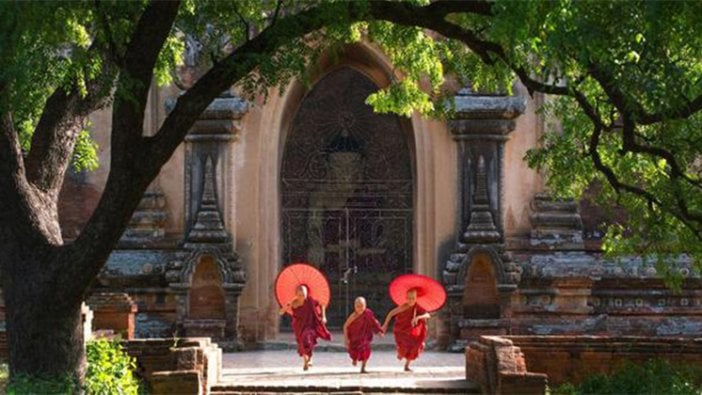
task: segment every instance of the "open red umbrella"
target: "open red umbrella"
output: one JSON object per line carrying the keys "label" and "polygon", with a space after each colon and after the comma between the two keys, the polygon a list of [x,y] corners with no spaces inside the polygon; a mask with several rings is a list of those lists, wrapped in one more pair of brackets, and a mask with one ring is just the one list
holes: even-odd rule
{"label": "open red umbrella", "polygon": [[327,278],[316,268],[306,263],[295,263],[287,266],[279,273],[275,282],[275,296],[280,306],[283,306],[291,301],[295,296],[297,288],[301,285],[305,285],[308,290],[308,296],[316,300],[323,306],[328,306],[330,301],[330,287]]}
{"label": "open red umbrella", "polygon": [[389,292],[392,300],[398,305],[405,303],[407,292],[413,289],[417,290],[417,304],[424,309],[430,312],[441,309],[445,303],[447,298],[446,292],[443,286],[435,280],[427,276],[416,274],[405,274],[394,279],[389,286]]}

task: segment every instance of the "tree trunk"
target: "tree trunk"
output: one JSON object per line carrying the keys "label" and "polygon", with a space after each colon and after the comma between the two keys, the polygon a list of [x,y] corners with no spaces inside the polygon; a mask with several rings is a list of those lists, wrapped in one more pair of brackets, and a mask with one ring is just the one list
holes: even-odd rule
{"label": "tree trunk", "polygon": [[81,309],[81,301],[70,301],[61,296],[70,284],[57,284],[51,270],[54,265],[52,255],[34,256],[31,260],[23,259],[22,254],[16,254],[13,267],[3,273],[3,296],[6,308],[6,325],[10,372],[11,378],[18,378],[25,375],[50,379],[69,380],[82,385],[86,367]]}

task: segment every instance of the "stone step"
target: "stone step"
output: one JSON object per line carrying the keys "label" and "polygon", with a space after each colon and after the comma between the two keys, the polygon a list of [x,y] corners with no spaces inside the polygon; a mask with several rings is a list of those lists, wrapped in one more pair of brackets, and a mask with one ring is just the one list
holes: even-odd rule
{"label": "stone step", "polygon": [[479,393],[477,386],[466,380],[465,355],[432,351],[425,352],[413,363],[413,372],[403,372],[402,361],[397,360],[395,351],[374,351],[369,362],[367,374],[359,374],[359,366],[353,366],[346,352],[321,352],[315,354],[314,365],[307,371],[303,371],[301,358],[292,350],[270,351],[254,351],[223,354],[221,378],[212,388],[212,394],[279,394],[283,393],[326,394],[441,394],[445,393],[462,394]]}
{"label": "stone step", "polygon": [[464,380],[459,381],[447,381],[443,386],[434,385],[419,385],[412,388],[406,387],[375,385],[352,385],[334,386],[316,385],[312,384],[308,385],[291,386],[277,385],[253,385],[217,384],[211,387],[211,395],[238,395],[289,394],[303,394],[307,395],[328,394],[340,395],[403,394],[481,394],[479,386]]}

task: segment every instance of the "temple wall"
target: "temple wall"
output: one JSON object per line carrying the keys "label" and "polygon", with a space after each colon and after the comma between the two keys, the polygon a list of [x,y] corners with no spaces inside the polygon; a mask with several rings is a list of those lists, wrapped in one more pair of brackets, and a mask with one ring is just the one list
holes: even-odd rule
{"label": "temple wall", "polygon": [[528,93],[522,84],[515,84],[515,94],[528,98],[525,112],[517,120],[516,130],[510,134],[510,138],[505,145],[503,181],[504,190],[503,197],[503,218],[506,238],[521,238],[529,235],[531,229],[530,218],[531,213],[530,204],[534,194],[543,190],[543,176],[536,171],[529,168],[524,158],[528,150],[537,146],[542,133],[542,121],[536,112],[541,104],[541,96],[537,95],[535,99],[529,98]]}
{"label": "temple wall", "polygon": [[[225,225],[234,240],[234,247],[245,269],[247,280],[239,302],[241,335],[244,340],[257,341],[276,336],[278,323],[272,285],[281,264],[280,209],[280,170],[287,132],[307,89],[299,83],[293,81],[282,93],[272,88],[266,101],[259,97],[251,101],[231,141],[221,143],[226,146],[219,200]],[[448,255],[454,251],[459,224],[457,144],[443,120],[430,120],[414,115],[407,122],[407,129],[412,133],[414,169],[414,224],[413,259],[416,272],[439,278]],[[133,258],[139,251],[124,251],[124,257],[112,259],[108,267],[110,273],[100,286],[127,290],[139,306],[136,323],[137,336],[157,332],[161,335],[170,330],[167,324],[177,316],[178,300],[162,277],[167,263],[161,255]],[[517,119],[516,128],[505,145],[503,181],[503,215],[506,236],[519,238],[529,234],[530,203],[534,194],[542,189],[542,178],[522,161],[527,149],[535,145],[541,133],[540,121],[535,112],[537,104],[529,98],[525,114]],[[63,201],[62,220],[67,225],[68,236],[76,234],[98,200],[109,169],[109,152],[110,111],[104,110],[91,115],[93,134],[100,147],[101,166],[98,170],[71,176],[65,187],[66,196],[80,196],[81,205],[71,198]],[[145,247],[169,255],[183,237],[185,226],[185,147],[181,144],[150,188],[163,194],[165,218],[164,237]],[[316,79],[338,66],[347,65],[363,72],[379,86],[387,86],[392,70],[390,63],[376,48],[359,44],[338,64],[322,63]],[[177,97],[179,90],[174,85],[152,90],[146,112],[145,134],[153,134],[167,114],[166,102]],[[526,97],[525,89],[518,84],[515,93]],[[438,330],[433,322],[432,333]]]}
{"label": "temple wall", "polygon": [[522,279],[517,290],[512,297],[511,334],[528,335],[569,335],[580,334],[620,336],[624,335],[657,336],[695,336],[702,330],[702,313],[699,308],[702,304],[701,277],[692,270],[692,261],[688,258],[682,258],[670,263],[671,269],[679,272],[683,280],[679,291],[672,290],[664,284],[656,269],[656,262],[633,258],[623,259],[619,262],[604,259],[600,256],[579,252],[563,253],[552,254],[534,253],[522,263]]}

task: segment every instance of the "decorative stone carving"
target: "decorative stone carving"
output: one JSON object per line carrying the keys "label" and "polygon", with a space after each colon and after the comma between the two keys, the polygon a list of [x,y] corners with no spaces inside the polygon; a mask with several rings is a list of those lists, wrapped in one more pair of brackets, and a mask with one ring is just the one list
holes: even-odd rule
{"label": "decorative stone carving", "polygon": [[530,242],[533,247],[542,247],[551,250],[584,250],[583,233],[583,224],[576,201],[570,200],[555,200],[544,194],[535,195],[532,205],[533,213],[530,218],[532,226]]}
{"label": "decorative stone carving", "polygon": [[120,240],[119,245],[120,248],[134,248],[154,246],[165,237],[165,229],[167,218],[167,213],[165,209],[166,203],[164,194],[158,186],[152,184],[147,188],[124,233]]}
{"label": "decorative stone carving", "polygon": [[[509,326],[511,292],[515,291],[519,278],[519,268],[512,260],[511,255],[505,252],[502,213],[502,174],[504,145],[510,132],[515,128],[515,118],[525,110],[526,104],[524,98],[514,97],[477,95],[462,89],[454,99],[454,117],[449,123],[450,131],[458,144],[460,221],[460,233],[458,239],[457,251],[450,256],[443,273],[443,280],[449,296],[450,339],[455,341],[460,338],[464,341],[481,333],[504,334]],[[478,309],[469,301],[475,290],[469,287],[482,287],[486,285],[470,280],[471,266],[476,263],[490,266],[483,274],[489,273],[492,277],[485,279],[486,284],[493,283],[497,294],[490,308],[493,313],[488,319],[482,313],[477,315],[470,313],[487,308],[483,306]]]}
{"label": "decorative stone carving", "polygon": [[[186,209],[186,235],[174,260],[168,264],[166,279],[178,296],[178,326],[187,335],[210,336],[226,345],[236,346],[239,342],[238,326],[239,298],[245,282],[244,270],[234,249],[232,237],[226,228],[222,213],[224,208],[220,196],[224,196],[226,175],[221,173],[228,171],[226,164],[228,144],[239,129],[239,121],[247,110],[247,103],[236,97],[228,95],[215,100],[203,113],[186,138],[186,175],[185,179]],[[222,304],[221,295],[223,295],[223,304],[216,315],[194,309],[207,305],[208,301],[200,299],[215,298],[209,302]]]}
{"label": "decorative stone carving", "polygon": [[487,179],[484,159],[482,155],[479,157],[476,178],[475,192],[473,196],[473,205],[470,212],[469,224],[462,236],[465,243],[481,243],[499,242],[501,238],[501,234],[495,225],[494,217],[489,205]]}

